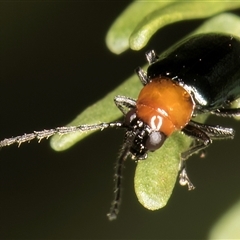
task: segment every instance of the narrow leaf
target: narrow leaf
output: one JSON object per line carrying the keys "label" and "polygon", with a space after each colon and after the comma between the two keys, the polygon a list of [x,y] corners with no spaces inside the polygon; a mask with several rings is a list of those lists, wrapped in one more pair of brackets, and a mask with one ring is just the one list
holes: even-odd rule
{"label": "narrow leaf", "polygon": [[[148,160],[139,162],[136,170],[135,179],[135,190],[139,200],[143,206],[149,209],[154,210],[161,208],[166,204],[171,194],[177,178],[180,158],[180,153],[186,150],[190,143],[189,138],[180,133],[176,133],[170,137],[162,148],[154,153],[150,154]],[[68,125],[75,125],[96,123],[96,118],[98,122],[110,122],[120,117],[121,115],[120,111],[116,108],[113,102],[114,95],[123,95],[137,98],[141,85],[135,75],[134,75],[95,104],[89,107],[85,110],[72,122]],[[232,14],[222,14],[207,21],[198,29],[193,33],[210,32],[217,31],[229,33],[240,36],[239,35],[240,18]],[[55,150],[60,151],[64,150],[70,147],[78,141],[89,135],[91,133],[77,133],[61,136],[54,136],[51,140],[51,145]]]}
{"label": "narrow leaf", "polygon": [[240,229],[239,225],[240,221],[240,201],[239,201],[233,205],[215,224],[212,228],[210,233],[208,239],[240,239]]}
{"label": "narrow leaf", "polygon": [[130,38],[130,48],[134,50],[139,50],[143,48],[154,34],[157,31],[164,26],[171,23],[179,21],[192,19],[205,18],[212,16],[223,11],[234,9],[240,7],[240,2],[225,1],[217,2],[185,1],[179,1],[166,6],[165,8],[158,9],[150,14],[139,23],[136,28],[133,32]]}
{"label": "narrow leaf", "polygon": [[[136,75],[134,75],[128,79],[103,98],[91,106],[87,108],[76,117],[73,121],[68,124],[68,126],[75,126],[83,124],[90,124],[104,122],[111,122],[121,117],[122,113],[120,111],[115,105],[113,100],[116,95],[122,95],[132,97],[132,98],[137,97],[139,92],[141,88],[141,84],[139,80]],[[56,135],[52,137],[50,143],[52,148],[56,151],[62,151],[68,149],[79,141],[91,134],[93,131],[89,132],[79,132],[63,135],[62,136]]]}
{"label": "narrow leaf", "polygon": [[156,9],[164,7],[164,6],[172,3],[165,1],[135,1],[129,5],[114,22],[111,26],[106,36],[106,43],[110,51],[111,51],[116,54],[119,54],[123,52],[129,48],[129,38],[132,33],[138,24],[143,18]]}
{"label": "narrow leaf", "polygon": [[154,153],[150,153],[148,159],[144,161],[139,161],[138,165],[136,169],[134,182],[135,190],[138,199],[141,204],[145,207],[150,210],[156,210],[165,206],[172,193],[178,174],[179,170],[180,157],[180,153],[186,151],[189,147],[192,140],[179,132],[175,132],[171,138],[167,139],[165,143],[160,150]]}

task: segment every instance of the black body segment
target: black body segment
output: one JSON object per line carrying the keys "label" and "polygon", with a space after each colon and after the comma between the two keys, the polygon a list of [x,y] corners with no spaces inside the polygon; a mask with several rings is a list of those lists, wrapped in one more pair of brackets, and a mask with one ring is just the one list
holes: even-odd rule
{"label": "black body segment", "polygon": [[240,97],[240,39],[227,35],[213,33],[211,34],[200,34],[186,39],[176,45],[172,48],[161,55],[158,61],[155,62],[149,66],[147,73],[148,78],[152,79],[156,77],[167,77],[183,84],[183,87],[190,92],[194,99],[196,104],[196,110],[205,111],[213,111],[223,107],[227,107],[230,102]]}

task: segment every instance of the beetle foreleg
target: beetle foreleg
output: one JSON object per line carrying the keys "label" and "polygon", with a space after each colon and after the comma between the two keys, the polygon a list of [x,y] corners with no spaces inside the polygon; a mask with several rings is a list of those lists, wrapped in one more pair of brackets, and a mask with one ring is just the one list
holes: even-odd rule
{"label": "beetle foreleg", "polygon": [[119,110],[125,115],[126,115],[129,110],[129,109],[137,107],[136,106],[136,101],[134,99],[124,96],[117,95],[114,99],[114,101]]}

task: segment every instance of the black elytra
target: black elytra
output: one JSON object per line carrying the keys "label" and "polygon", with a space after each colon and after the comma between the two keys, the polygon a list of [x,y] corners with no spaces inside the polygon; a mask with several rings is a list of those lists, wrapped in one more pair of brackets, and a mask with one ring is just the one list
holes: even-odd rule
{"label": "black elytra", "polygon": [[238,38],[228,35],[211,33],[213,34],[202,34],[191,37],[184,40],[160,56],[158,61],[150,65],[147,71],[147,75],[149,79],[152,79],[159,76],[166,76],[176,81],[184,84],[193,97],[196,104],[196,111],[204,112],[215,111],[219,109],[229,107],[229,103],[240,97],[240,43]]}

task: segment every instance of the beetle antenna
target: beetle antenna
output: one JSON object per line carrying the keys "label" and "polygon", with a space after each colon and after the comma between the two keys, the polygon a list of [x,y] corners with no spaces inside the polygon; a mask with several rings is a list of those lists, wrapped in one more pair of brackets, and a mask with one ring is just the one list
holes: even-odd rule
{"label": "beetle antenna", "polygon": [[77,132],[84,132],[96,130],[102,129],[101,130],[112,127],[116,128],[119,127],[123,127],[123,123],[121,122],[112,122],[110,123],[104,123],[88,125],[70,126],[63,127],[59,127],[51,129],[39,131],[35,131],[31,133],[27,134],[25,134],[15,137],[7,138],[1,141],[0,142],[0,148],[3,147],[11,145],[15,143],[17,143],[19,147],[21,144],[25,142],[29,142],[34,139],[37,139],[39,143],[41,140],[45,138],[47,139],[52,136],[56,134],[62,135]]}
{"label": "beetle antenna", "polygon": [[109,219],[111,221],[116,219],[119,211],[119,207],[121,202],[122,181],[122,174],[124,163],[130,153],[129,150],[129,146],[130,146],[129,142],[125,140],[119,157],[117,161],[116,167],[116,171],[114,175],[114,180],[115,184],[114,191],[114,199],[111,206],[110,211],[107,215],[107,216]]}

